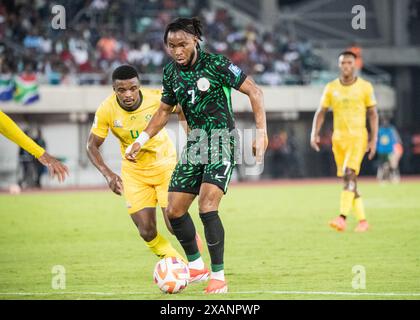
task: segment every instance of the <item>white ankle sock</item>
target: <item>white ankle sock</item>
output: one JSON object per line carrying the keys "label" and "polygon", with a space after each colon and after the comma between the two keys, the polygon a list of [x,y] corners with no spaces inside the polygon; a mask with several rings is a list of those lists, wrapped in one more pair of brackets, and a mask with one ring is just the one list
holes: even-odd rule
{"label": "white ankle sock", "polygon": [[195,269],[199,270],[204,269],[204,263],[202,257],[200,256],[199,258],[191,262],[188,262],[188,268]]}
{"label": "white ankle sock", "polygon": [[213,272],[212,270],[210,277],[210,279],[215,279],[223,281],[225,281],[224,270],[219,270],[221,271]]}

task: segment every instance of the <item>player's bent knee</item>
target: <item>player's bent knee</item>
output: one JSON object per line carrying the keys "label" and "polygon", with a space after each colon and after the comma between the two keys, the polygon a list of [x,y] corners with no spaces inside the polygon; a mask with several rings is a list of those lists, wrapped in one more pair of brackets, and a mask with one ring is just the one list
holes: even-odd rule
{"label": "player's bent knee", "polygon": [[185,210],[181,210],[170,204],[169,204],[167,208],[166,209],[166,214],[169,219],[173,219],[181,217],[184,213],[185,215]]}
{"label": "player's bent knee", "polygon": [[157,234],[157,231],[156,226],[146,226],[148,227],[140,228],[139,229],[140,235],[143,239],[144,241],[149,242],[156,238]]}
{"label": "player's bent knee", "polygon": [[199,199],[198,205],[199,207],[199,211],[200,213],[214,211],[218,209],[218,203],[219,201],[213,197],[209,196],[205,196],[205,197]]}
{"label": "player's bent knee", "polygon": [[344,188],[347,190],[355,192],[357,188],[356,178],[357,178],[355,171],[352,169],[348,169],[348,167],[345,171],[343,178],[344,178]]}

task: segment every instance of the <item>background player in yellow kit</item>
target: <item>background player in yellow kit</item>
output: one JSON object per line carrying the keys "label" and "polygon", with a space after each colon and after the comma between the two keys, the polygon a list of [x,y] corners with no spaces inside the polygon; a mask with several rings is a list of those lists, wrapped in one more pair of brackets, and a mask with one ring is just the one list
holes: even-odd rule
{"label": "background player in yellow kit", "polygon": [[[375,96],[371,83],[355,75],[355,65],[356,57],[354,53],[346,51],[339,55],[340,77],[328,83],[324,90],[320,105],[314,116],[311,138],[311,146],[319,152],[319,133],[325,119],[325,115],[329,108],[333,110],[334,128],[332,141],[334,157],[337,167],[337,176],[344,178],[344,188],[341,194],[340,207],[340,215],[330,222],[330,226],[339,231],[344,231],[346,227],[346,219],[352,208],[359,222],[355,230],[357,232],[367,231],[369,226],[366,220],[363,202],[357,187],[357,178],[365,152],[369,152],[369,159],[372,160],[376,151],[378,128],[378,119]],[[370,129],[369,135],[366,126],[366,116],[368,120]]]}
{"label": "background player in yellow kit", "polygon": [[31,154],[41,163],[48,168],[50,176],[56,176],[60,182],[63,182],[68,174],[68,168],[58,160],[53,157],[48,153],[40,146],[36,143],[21,130],[13,120],[0,110],[0,134],[1,134],[21,147]]}
{"label": "background player in yellow kit", "polygon": [[[112,75],[114,93],[105,100],[96,111],[95,118],[88,140],[87,151],[90,160],[104,176],[111,190],[118,195],[124,195],[129,213],[147,245],[158,257],[177,256],[184,259],[161,234],[157,233],[156,222],[156,205],[158,204],[162,209],[168,229],[173,232],[165,214],[168,198],[168,186],[171,175],[176,162],[176,150],[166,131],[162,130],[159,134],[148,142],[134,163],[124,158],[125,150],[138,137],[140,132],[147,126],[148,122],[159,107],[161,94],[159,90],[140,88],[139,76],[135,68],[125,64],[115,69]],[[104,162],[99,149],[107,136],[109,129],[119,139],[122,158],[121,177],[112,171]]]}

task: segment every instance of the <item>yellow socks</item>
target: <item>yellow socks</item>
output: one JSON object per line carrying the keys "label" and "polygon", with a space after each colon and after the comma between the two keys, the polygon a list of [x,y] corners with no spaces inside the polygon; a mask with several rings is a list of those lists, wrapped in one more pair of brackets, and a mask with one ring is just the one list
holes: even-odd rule
{"label": "yellow socks", "polygon": [[158,233],[156,237],[152,240],[150,242],[146,242],[147,247],[149,247],[152,252],[160,258],[163,258],[173,256],[177,257],[185,261],[185,258],[176,251],[172,246],[168,240]]}
{"label": "yellow socks", "polygon": [[350,211],[353,206],[353,202],[355,195],[355,193],[351,191],[345,190],[344,189],[341,193],[340,206],[340,214],[346,216],[350,213]]}
{"label": "yellow socks", "polygon": [[355,215],[358,221],[366,220],[364,205],[361,197],[357,197],[359,198],[355,198],[353,203],[353,207]]}

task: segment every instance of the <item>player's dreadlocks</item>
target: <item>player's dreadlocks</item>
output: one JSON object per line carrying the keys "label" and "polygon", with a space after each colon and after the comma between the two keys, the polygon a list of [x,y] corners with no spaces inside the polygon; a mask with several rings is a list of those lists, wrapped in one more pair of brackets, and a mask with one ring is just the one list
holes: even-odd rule
{"label": "player's dreadlocks", "polygon": [[168,34],[170,31],[175,32],[181,30],[186,32],[195,36],[200,40],[202,40],[201,35],[202,37],[202,26],[201,22],[198,18],[194,17],[192,18],[178,18],[173,21],[169,24],[167,26],[165,30],[164,37],[164,43],[167,44],[167,40]]}

